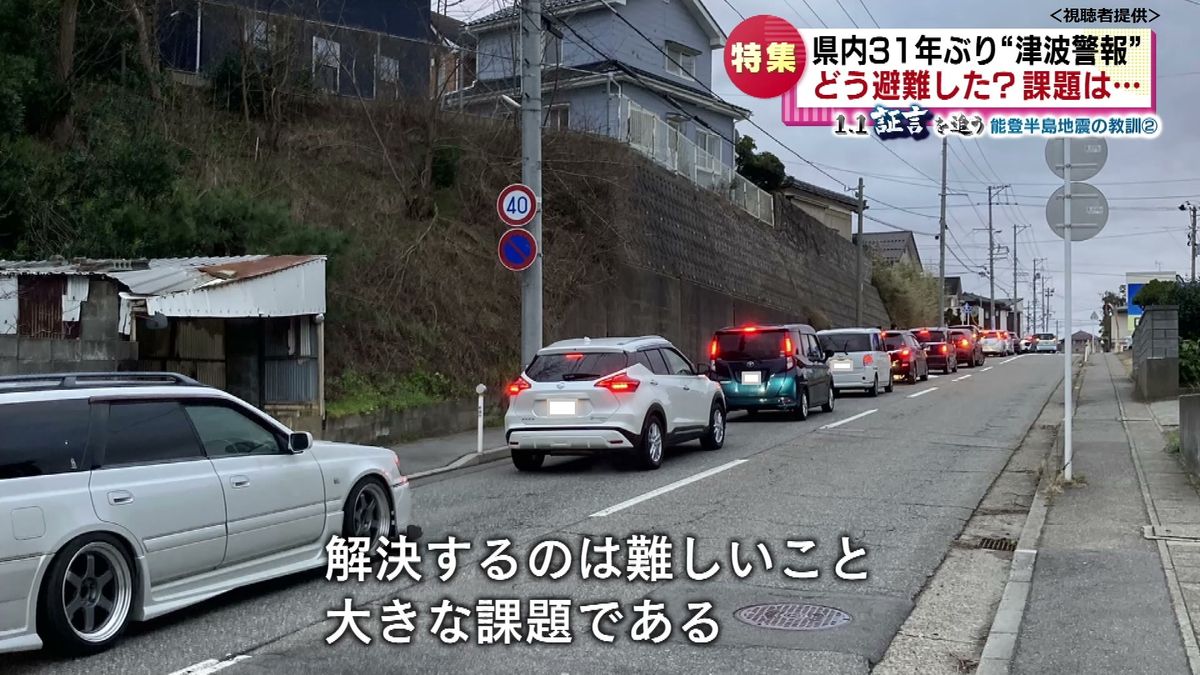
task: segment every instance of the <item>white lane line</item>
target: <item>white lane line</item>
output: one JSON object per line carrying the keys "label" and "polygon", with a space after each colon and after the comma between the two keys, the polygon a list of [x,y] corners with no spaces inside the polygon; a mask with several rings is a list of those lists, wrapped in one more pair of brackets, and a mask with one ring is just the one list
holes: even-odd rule
{"label": "white lane line", "polygon": [[1001,362],[1001,365],[1010,363],[1025,356],[1025,354],[1021,354],[1010,358],[1006,360]]}
{"label": "white lane line", "polygon": [[973,376],[969,374],[968,374],[961,376],[951,381],[956,382],[964,380],[969,378]]}
{"label": "white lane line", "polygon": [[819,428],[821,430],[825,430],[835,428],[842,425],[864,417],[879,411],[876,409],[871,409],[836,422],[825,425]]}
{"label": "white lane line", "polygon": [[923,390],[913,394],[909,395],[908,398],[916,398],[932,392],[937,390],[939,387],[930,387],[930,388]]}
{"label": "white lane line", "polygon": [[738,459],[669,484],[592,514],[590,517],[594,518],[607,516],[679,488],[735,467],[748,461],[744,459]]}
{"label": "white lane line", "polygon": [[989,366],[982,369],[980,372],[987,372],[993,369],[994,368]]}
{"label": "white lane line", "polygon": [[209,659],[176,671],[169,675],[208,675],[215,673],[233,665],[251,658],[249,655],[241,655],[221,661],[215,659]]}

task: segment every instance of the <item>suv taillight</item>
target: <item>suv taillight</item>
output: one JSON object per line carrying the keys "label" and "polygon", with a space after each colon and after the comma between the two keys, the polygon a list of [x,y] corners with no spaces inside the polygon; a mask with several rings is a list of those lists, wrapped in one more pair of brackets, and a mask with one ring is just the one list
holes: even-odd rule
{"label": "suv taillight", "polygon": [[632,392],[636,391],[640,383],[639,381],[630,377],[626,373],[621,372],[598,381],[595,386],[600,388],[604,388],[614,393],[619,393]]}
{"label": "suv taillight", "polygon": [[531,384],[523,377],[519,377],[507,387],[507,391],[510,396],[515,396],[526,390],[531,389]]}
{"label": "suv taillight", "polygon": [[970,342],[966,339],[962,339],[960,343],[963,348],[965,348],[969,347]]}
{"label": "suv taillight", "polygon": [[940,353],[942,354],[946,354],[948,353],[948,349],[947,345],[943,344],[940,347]]}

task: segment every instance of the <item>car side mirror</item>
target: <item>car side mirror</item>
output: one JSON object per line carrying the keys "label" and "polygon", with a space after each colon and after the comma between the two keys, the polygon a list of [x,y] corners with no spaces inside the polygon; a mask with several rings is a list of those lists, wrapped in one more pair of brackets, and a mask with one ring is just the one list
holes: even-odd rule
{"label": "car side mirror", "polygon": [[818,349],[814,348],[809,351],[808,356],[811,359],[817,361],[824,361],[825,357],[823,353]]}
{"label": "car side mirror", "polygon": [[828,349],[824,351],[824,356],[826,360],[830,359],[831,358],[835,355],[835,351],[831,349]]}
{"label": "car side mirror", "polygon": [[710,374],[710,365],[706,362],[702,362],[697,364],[695,370],[696,374],[704,376]]}
{"label": "car side mirror", "polygon": [[311,448],[313,444],[313,437],[311,433],[307,432],[294,432],[290,434],[288,444],[289,451],[295,454],[301,453]]}

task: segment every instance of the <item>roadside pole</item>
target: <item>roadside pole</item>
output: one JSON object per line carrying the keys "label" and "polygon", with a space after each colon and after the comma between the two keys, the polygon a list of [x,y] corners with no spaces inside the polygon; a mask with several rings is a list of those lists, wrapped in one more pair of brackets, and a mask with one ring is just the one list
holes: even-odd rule
{"label": "roadside pole", "polygon": [[989,282],[989,309],[990,317],[989,328],[996,331],[995,290],[995,272],[994,268],[995,254],[993,217],[993,192],[994,186],[989,185],[987,189],[988,191],[988,220],[987,227],[989,240],[988,245],[988,262],[989,268],[988,272]]}
{"label": "roadside pole", "polygon": [[543,288],[542,207],[542,151],[541,136],[542,128],[541,81],[543,33],[541,0],[521,0],[521,69],[522,182],[533,191],[538,208],[529,226],[529,231],[535,241],[538,252],[534,261],[522,274],[521,349],[522,366],[527,366],[542,346],[543,334]]}
{"label": "roadside pole", "polygon": [[[1064,192],[1064,224],[1063,228],[1065,293],[1064,298],[1064,314],[1068,328],[1067,333],[1072,333],[1071,319],[1072,315],[1072,282],[1071,179],[1072,175],[1071,156],[1071,142],[1063,142]],[[1073,416],[1072,397],[1073,391],[1072,371],[1073,341],[1069,335],[1065,341],[1063,364],[1064,372],[1064,480],[1068,482],[1072,481],[1072,461],[1073,451],[1072,436]]]}
{"label": "roadside pole", "polygon": [[476,391],[478,395],[477,414],[477,455],[482,455],[483,450],[484,414],[485,405],[484,398],[487,387],[481,383],[476,386]]}
{"label": "roadside pole", "polygon": [[864,187],[863,178],[859,177],[856,194],[858,209],[856,259],[856,275],[855,322],[855,326],[862,326],[862,311],[864,288],[864,284],[862,276],[864,239],[863,235]]}
{"label": "roadside pole", "polygon": [[939,286],[938,290],[939,304],[939,312],[935,326],[945,326],[946,300],[945,277],[946,251],[946,207],[947,185],[947,137],[943,136],[941,160],[941,180],[940,203],[939,234]]}

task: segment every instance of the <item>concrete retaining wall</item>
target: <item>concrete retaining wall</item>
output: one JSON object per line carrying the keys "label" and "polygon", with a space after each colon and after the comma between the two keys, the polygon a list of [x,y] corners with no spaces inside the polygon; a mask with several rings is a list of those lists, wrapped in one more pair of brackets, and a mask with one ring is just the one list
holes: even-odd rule
{"label": "concrete retaining wall", "polygon": [[1200,394],[1191,394],[1179,396],[1180,432],[1180,451],[1185,464],[1194,475],[1200,476]]}
{"label": "concrete retaining wall", "polygon": [[1178,310],[1177,306],[1155,306],[1146,308],[1133,337],[1133,374],[1135,394],[1140,400],[1147,401],[1173,398],[1179,394],[1179,355]]}
{"label": "concrete retaining wall", "polygon": [[474,430],[477,422],[477,398],[450,401],[398,411],[381,411],[367,414],[353,415],[327,419],[323,429],[319,418],[312,416],[289,416],[278,411],[271,411],[280,421],[298,431],[309,431],[320,440],[369,445],[389,446],[413,440]]}

